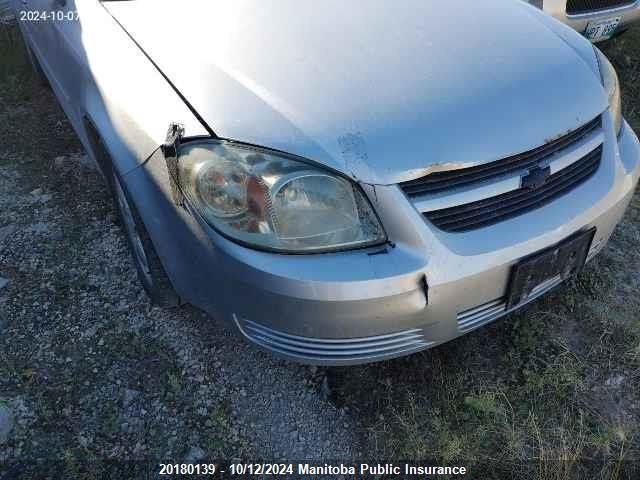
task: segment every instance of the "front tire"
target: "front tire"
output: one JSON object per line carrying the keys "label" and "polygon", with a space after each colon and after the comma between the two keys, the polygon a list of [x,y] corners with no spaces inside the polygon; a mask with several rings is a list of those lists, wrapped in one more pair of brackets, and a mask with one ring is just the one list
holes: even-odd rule
{"label": "front tire", "polygon": [[118,213],[137,272],[140,282],[153,303],[165,307],[174,307],[180,304],[179,298],[174,289],[163,267],[143,222],[124,185],[114,168],[111,168],[112,184],[114,197]]}

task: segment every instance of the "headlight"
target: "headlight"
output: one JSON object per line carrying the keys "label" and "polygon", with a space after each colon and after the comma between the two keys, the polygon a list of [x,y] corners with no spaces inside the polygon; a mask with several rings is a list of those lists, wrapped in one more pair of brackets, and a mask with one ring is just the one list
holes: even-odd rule
{"label": "headlight", "polygon": [[594,46],[598,62],[603,85],[608,94],[609,100],[609,107],[613,120],[616,134],[619,135],[622,128],[622,111],[620,86],[618,76],[612,64],[602,52],[598,48]]}
{"label": "headlight", "polygon": [[211,226],[230,238],[255,247],[283,252],[300,253],[332,251],[383,243],[386,238],[379,220],[358,186],[346,179],[310,164],[267,150],[224,141],[211,140],[204,142],[185,143],[181,146],[178,159],[178,181],[183,192],[196,209]]}

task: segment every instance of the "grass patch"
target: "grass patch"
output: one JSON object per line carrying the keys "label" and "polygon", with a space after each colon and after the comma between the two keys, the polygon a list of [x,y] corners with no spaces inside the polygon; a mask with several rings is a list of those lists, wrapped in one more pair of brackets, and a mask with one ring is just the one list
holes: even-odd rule
{"label": "grass patch", "polygon": [[623,103],[623,111],[627,120],[636,132],[640,132],[640,29],[636,28],[630,30],[616,39],[607,42],[601,45],[603,51],[613,63],[618,73],[622,87]]}
{"label": "grass patch", "polygon": [[[547,480],[592,478],[605,479],[640,478],[640,300],[638,296],[640,196],[636,194],[624,219],[605,250],[579,276],[541,300],[502,321],[430,351],[407,358],[372,366],[332,370],[338,400],[365,418],[368,446],[373,458],[437,459],[441,462],[467,464],[477,478],[521,478]],[[640,131],[640,29],[636,29],[600,46],[618,70],[622,86],[625,118],[636,131]]]}

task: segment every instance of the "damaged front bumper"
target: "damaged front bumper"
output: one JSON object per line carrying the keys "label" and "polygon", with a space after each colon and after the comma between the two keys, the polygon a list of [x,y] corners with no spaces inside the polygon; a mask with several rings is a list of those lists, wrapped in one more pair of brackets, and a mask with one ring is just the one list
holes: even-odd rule
{"label": "damaged front bumper", "polygon": [[[507,314],[506,298],[511,267],[522,258],[554,245],[581,230],[595,228],[596,232],[589,254],[590,259],[605,245],[631,199],[640,176],[640,146],[634,132],[626,124],[617,145],[607,148],[600,170],[588,181],[564,197],[542,208],[485,228],[463,233],[446,233],[430,225],[396,186],[364,186],[394,245],[344,252],[310,255],[284,255],[252,250],[225,239],[199,220],[195,212],[173,206],[168,179],[161,155],[126,176],[132,192],[152,188],[163,197],[163,202],[146,202],[144,218],[164,265],[178,293],[187,301],[200,307],[215,317],[225,319],[246,339],[265,349],[289,359],[306,363],[332,365],[357,364],[402,356],[443,343]],[[538,290],[535,296],[540,296],[559,282],[549,282]]]}

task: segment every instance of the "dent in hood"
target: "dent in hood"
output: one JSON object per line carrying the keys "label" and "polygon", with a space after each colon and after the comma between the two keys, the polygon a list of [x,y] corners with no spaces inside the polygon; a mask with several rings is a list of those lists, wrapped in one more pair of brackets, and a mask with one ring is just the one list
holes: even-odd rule
{"label": "dent in hood", "polygon": [[593,119],[607,107],[607,100],[596,74],[575,49],[531,13],[529,6],[510,0],[427,2],[422,0],[350,2],[327,0],[312,8],[295,0],[260,2],[245,0],[206,2],[184,0],[180,3],[139,0],[135,2],[112,2],[106,6],[186,97],[218,136],[278,149],[315,160],[368,183],[389,184],[417,178],[435,169],[458,168],[493,161],[540,145]]}

